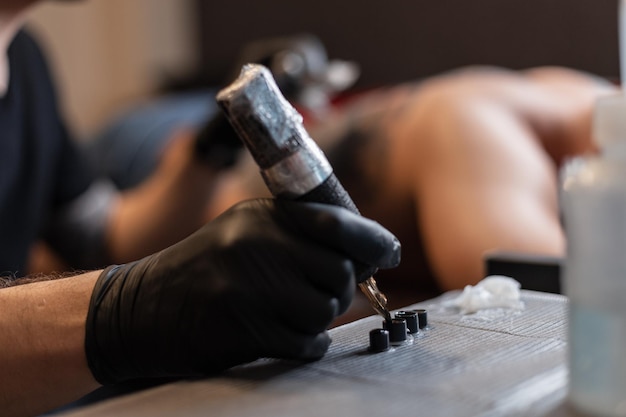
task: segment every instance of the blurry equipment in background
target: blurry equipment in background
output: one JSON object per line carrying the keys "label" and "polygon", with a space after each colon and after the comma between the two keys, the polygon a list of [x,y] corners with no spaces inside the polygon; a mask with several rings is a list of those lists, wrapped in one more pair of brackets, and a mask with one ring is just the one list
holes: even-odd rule
{"label": "blurry equipment in background", "polygon": [[[234,72],[230,74],[228,82],[236,79],[242,66],[251,63],[263,65],[270,70],[278,87],[286,99],[293,105],[313,118],[321,118],[329,111],[332,99],[339,93],[352,86],[359,76],[359,70],[356,63],[339,60],[329,60],[325,48],[319,39],[313,35],[306,34],[289,37],[263,39],[247,44],[237,61]],[[230,167],[235,164],[242,143],[222,113],[216,113],[199,132],[196,147],[197,154],[211,166],[218,170]]]}
{"label": "blurry equipment in background", "polygon": [[496,275],[501,275],[513,277],[520,282],[523,289],[561,294],[561,270],[563,261],[563,257],[534,254],[519,252],[503,251],[493,250],[484,254],[485,270],[485,276]]}
{"label": "blurry equipment in background", "polygon": [[[483,65],[519,69],[549,65],[565,66],[593,73],[611,79],[617,79],[618,61],[615,55],[616,37],[615,1],[581,0],[535,0],[513,1],[491,0],[470,1],[458,0],[395,0],[389,7],[376,0],[319,0],[310,2],[277,0],[236,0],[225,2],[194,0],[197,5],[201,54],[201,72],[206,79],[222,79],[242,46],[255,39],[306,31],[319,37],[331,55],[357,61],[362,73],[355,88],[363,90],[425,78],[457,68],[472,65]],[[233,30],[233,22],[237,22],[237,30]]]}
{"label": "blurry equipment in background", "polygon": [[318,37],[308,34],[294,36],[264,39],[252,42],[245,46],[235,68],[235,72],[230,75],[230,82],[237,77],[242,66],[249,63],[255,63],[263,65],[270,70],[280,90],[287,100],[302,110],[315,114],[326,111],[332,99],[339,93],[351,87],[357,80],[360,74],[358,64],[354,62],[341,60],[329,60],[325,47]]}

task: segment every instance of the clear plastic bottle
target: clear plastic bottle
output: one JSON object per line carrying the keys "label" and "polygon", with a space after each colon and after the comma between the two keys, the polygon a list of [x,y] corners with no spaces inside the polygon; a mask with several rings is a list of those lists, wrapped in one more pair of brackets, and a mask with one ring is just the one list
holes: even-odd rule
{"label": "clear plastic bottle", "polygon": [[570,161],[562,171],[562,206],[568,247],[564,271],[563,287],[569,298],[569,402],[579,410],[593,415],[612,416],[626,416],[626,97],[621,93],[615,96],[602,98],[597,102],[594,118],[594,137],[601,150],[599,155],[580,158]]}

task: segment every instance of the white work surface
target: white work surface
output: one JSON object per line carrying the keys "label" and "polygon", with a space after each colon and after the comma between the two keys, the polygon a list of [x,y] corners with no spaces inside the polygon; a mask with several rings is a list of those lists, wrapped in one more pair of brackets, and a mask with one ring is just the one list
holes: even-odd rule
{"label": "white work surface", "polygon": [[265,360],[234,369],[222,376],[203,380],[176,382],[97,403],[62,415],[68,417],[123,416],[252,416],[256,417],[301,416],[387,417],[428,416],[575,416],[565,403],[567,378],[566,361],[566,315],[567,299],[562,296],[523,290],[524,311],[496,309],[463,316],[457,311],[443,306],[443,301],[457,295],[453,293],[409,307],[428,309],[429,328],[417,337],[412,345],[399,347],[387,352],[375,354],[367,353],[370,330],[381,326],[382,318],[373,316],[331,330],[333,342],[326,356],[320,361],[305,365]]}

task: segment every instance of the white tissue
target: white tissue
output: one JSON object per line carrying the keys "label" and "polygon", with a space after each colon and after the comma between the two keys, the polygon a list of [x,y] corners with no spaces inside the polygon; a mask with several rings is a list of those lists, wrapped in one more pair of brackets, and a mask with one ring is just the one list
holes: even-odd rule
{"label": "white tissue", "polygon": [[485,278],[474,286],[468,284],[459,296],[445,304],[450,306],[459,308],[462,314],[468,314],[477,312],[482,309],[499,308],[507,308],[519,310],[524,309],[524,303],[520,300],[521,296],[521,284],[514,279],[506,276],[494,275]]}

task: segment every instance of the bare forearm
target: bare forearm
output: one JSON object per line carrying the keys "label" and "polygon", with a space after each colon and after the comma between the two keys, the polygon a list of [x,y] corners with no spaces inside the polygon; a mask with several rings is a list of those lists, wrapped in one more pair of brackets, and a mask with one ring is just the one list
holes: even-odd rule
{"label": "bare forearm", "polygon": [[36,415],[77,399],[98,387],[87,365],[84,348],[85,324],[91,293],[99,272],[91,272],[86,274],[62,279],[40,282],[0,289],[0,370],[0,387],[0,408],[3,416],[21,416]]}

